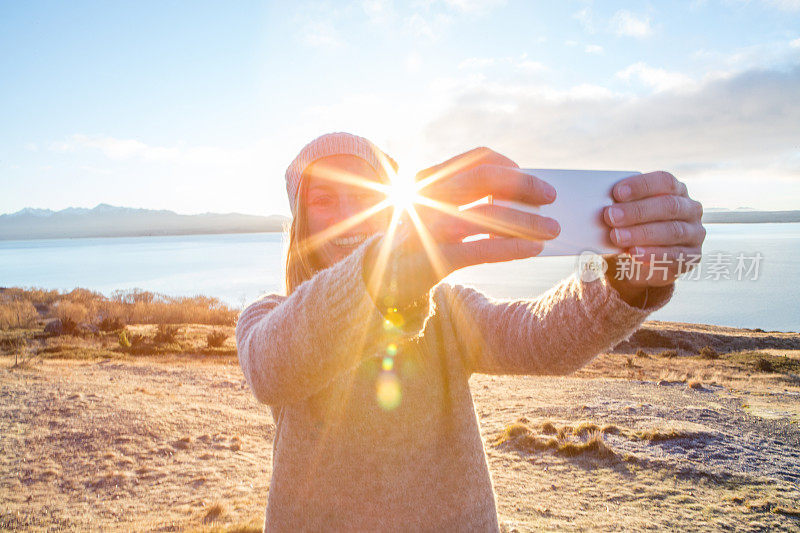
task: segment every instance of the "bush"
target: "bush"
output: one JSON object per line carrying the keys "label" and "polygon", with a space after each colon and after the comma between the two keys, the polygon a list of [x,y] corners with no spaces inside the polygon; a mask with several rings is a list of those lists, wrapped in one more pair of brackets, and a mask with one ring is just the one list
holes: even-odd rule
{"label": "bush", "polygon": [[206,338],[207,342],[207,346],[210,348],[218,348],[222,347],[229,336],[228,334],[221,330],[215,330],[207,334]]}
{"label": "bush", "polygon": [[106,332],[117,331],[123,329],[125,325],[124,321],[118,317],[105,317],[97,324],[98,330]]}
{"label": "bush", "polygon": [[128,337],[128,335],[126,330],[122,330],[119,334],[119,342],[118,340],[120,347],[121,347],[125,349],[127,348],[131,348],[132,345]]}
{"label": "bush", "polygon": [[64,317],[61,321],[61,333],[68,335],[78,335],[78,323],[73,320],[73,319],[68,317]]}
{"label": "bush", "polygon": [[123,328],[119,335],[119,345],[124,351],[133,352],[141,352],[146,343],[147,339],[146,335],[133,333]]}
{"label": "bush", "polygon": [[643,358],[647,358],[649,357],[648,353],[644,350],[640,348],[637,350],[635,355],[638,357]]}
{"label": "bush", "polygon": [[147,338],[146,336],[142,334],[130,333],[128,337],[131,345],[131,349],[138,349],[142,348],[146,344]]}
{"label": "bush", "polygon": [[28,301],[9,301],[7,302],[0,302],[0,329],[23,328],[31,325],[38,319],[38,313],[34,305]]}
{"label": "bush", "polygon": [[664,350],[659,353],[660,357],[669,358],[673,358],[677,357],[678,353],[676,350],[670,350]]}
{"label": "bush", "polygon": [[53,312],[57,318],[61,320],[64,333],[71,333],[75,331],[77,325],[85,321],[88,314],[86,307],[83,304],[75,303],[62,299],[57,302],[53,308]]}
{"label": "bush", "polygon": [[719,358],[719,353],[713,348],[707,345],[700,350],[699,355],[704,358],[712,360]]}
{"label": "bush", "polygon": [[[101,293],[79,288],[62,294],[55,290],[14,288],[0,288],[0,328],[17,327],[18,322],[27,326],[26,320],[39,319],[38,313],[50,312],[46,317],[56,317],[69,326],[70,322],[77,324],[91,323],[106,331],[116,331],[128,324],[204,324],[220,326],[234,326],[240,311],[229,307],[218,299],[204,296],[177,297],[136,289],[115,292],[108,298]],[[31,310],[38,311],[35,316]],[[22,317],[21,323],[17,315]]]}
{"label": "bush", "polygon": [[757,371],[764,372],[774,372],[775,368],[771,361],[765,358],[761,357],[755,361],[755,367]]}
{"label": "bush", "polygon": [[180,330],[179,326],[167,324],[159,324],[153,340],[158,344],[171,344],[177,342],[177,336]]}

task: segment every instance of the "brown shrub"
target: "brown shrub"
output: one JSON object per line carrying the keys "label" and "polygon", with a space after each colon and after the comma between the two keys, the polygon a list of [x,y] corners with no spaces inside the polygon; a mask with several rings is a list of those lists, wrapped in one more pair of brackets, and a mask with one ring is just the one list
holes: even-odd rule
{"label": "brown shrub", "polygon": [[713,348],[707,345],[700,349],[699,355],[704,358],[713,360],[719,358],[719,353]]}
{"label": "brown shrub", "polygon": [[592,454],[602,458],[609,458],[614,456],[615,452],[608,447],[602,437],[602,434],[598,431],[594,431],[588,436],[587,440],[578,442],[574,441],[566,441],[561,443],[558,448],[558,453],[569,457],[573,457],[585,454]]}
{"label": "brown shrub", "polygon": [[103,317],[97,324],[98,329],[101,331],[108,332],[122,330],[126,325],[122,319],[118,317]]}
{"label": "brown shrub", "polygon": [[[53,307],[51,316],[56,316],[69,325],[73,323],[91,322],[98,325],[102,324],[110,331],[117,331],[127,324],[184,324],[188,323],[231,326],[235,324],[240,311],[230,308],[218,299],[204,296],[176,297],[135,289],[123,291],[115,291],[109,298],[100,293],[80,288],[62,294],[55,290],[15,288],[1,288],[0,293],[0,305],[18,302],[22,304],[26,302],[45,311],[49,307]],[[0,324],[7,313],[0,310]]]}
{"label": "brown shrub", "polygon": [[678,353],[676,350],[668,349],[669,350],[664,350],[659,353],[660,357],[669,358],[673,358],[677,357]]}
{"label": "brown shrub", "polygon": [[210,348],[218,348],[222,347],[229,336],[228,334],[221,330],[215,330],[208,333],[206,337],[207,345]]}
{"label": "brown shrub", "polygon": [[222,516],[226,514],[226,510],[225,506],[221,503],[217,502],[207,508],[203,521],[205,523],[213,522],[220,519]]}
{"label": "brown shrub", "polygon": [[172,344],[177,342],[177,336],[181,329],[179,326],[166,324],[159,324],[155,335],[153,341],[158,344]]}
{"label": "brown shrub", "polygon": [[761,357],[755,360],[754,366],[756,370],[762,372],[768,372],[770,373],[776,371],[771,361],[765,358]]}
{"label": "brown shrub", "polygon": [[68,300],[61,299],[57,302],[53,309],[55,316],[61,321],[64,332],[69,333],[75,330],[75,327],[86,320],[88,313],[86,306],[80,303],[74,303]]}
{"label": "brown shrub", "polygon": [[35,323],[38,318],[38,314],[34,305],[28,301],[2,301],[0,304],[0,329],[22,328],[29,327]]}

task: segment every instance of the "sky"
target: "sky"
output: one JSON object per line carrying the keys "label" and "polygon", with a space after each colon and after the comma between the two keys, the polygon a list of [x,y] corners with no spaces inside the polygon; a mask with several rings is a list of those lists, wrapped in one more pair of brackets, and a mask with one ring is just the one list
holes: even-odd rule
{"label": "sky", "polygon": [[706,208],[800,209],[800,0],[715,0],[630,2],[481,0],[229,2],[218,1],[48,2],[0,0],[0,214],[26,208],[95,207],[98,203],[192,213],[290,214],[283,173],[305,143],[326,132],[344,131],[368,137],[399,162],[401,171],[410,174],[478,146],[488,146],[527,168],[599,169],[672,172]]}

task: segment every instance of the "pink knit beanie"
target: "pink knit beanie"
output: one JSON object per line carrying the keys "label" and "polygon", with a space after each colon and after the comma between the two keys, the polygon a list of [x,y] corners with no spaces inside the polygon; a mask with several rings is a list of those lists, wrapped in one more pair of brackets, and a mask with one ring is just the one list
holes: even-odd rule
{"label": "pink knit beanie", "polygon": [[342,132],[326,134],[316,138],[304,147],[286,170],[286,186],[292,215],[295,216],[296,212],[297,193],[304,171],[315,161],[327,156],[347,154],[356,156],[366,161],[378,174],[383,179],[388,179],[382,161],[388,162],[396,172],[398,167],[396,162],[370,141],[362,137]]}

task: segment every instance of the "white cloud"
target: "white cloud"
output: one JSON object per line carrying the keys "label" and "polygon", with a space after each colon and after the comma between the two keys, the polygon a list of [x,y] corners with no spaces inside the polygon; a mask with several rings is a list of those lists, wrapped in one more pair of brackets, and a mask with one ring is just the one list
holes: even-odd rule
{"label": "white cloud", "polygon": [[800,0],[763,0],[768,5],[777,8],[783,11],[800,11]]}
{"label": "white cloud", "polygon": [[530,73],[537,73],[545,71],[549,69],[541,62],[528,59],[527,54],[523,54],[518,57],[505,56],[507,57],[476,57],[468,58],[460,62],[458,66],[458,70],[483,70],[496,67],[511,68],[515,70]]}
{"label": "white cloud", "polygon": [[[800,194],[800,158],[797,147],[797,126],[800,122],[800,104],[795,96],[800,93],[800,65],[788,72],[754,69],[725,78],[708,78],[697,82],[693,91],[662,91],[643,96],[614,93],[602,87],[581,86],[561,91],[535,84],[511,86],[500,84],[480,83],[452,98],[452,107],[427,126],[424,138],[434,159],[485,144],[507,155],[523,166],[545,168],[598,168],[646,170],[665,169],[692,180],[712,180],[706,191],[735,195],[730,188],[730,181],[741,176],[751,176],[750,182],[784,183],[784,190]],[[741,201],[771,202],[769,190],[765,189],[762,198],[742,193]],[[631,76],[648,75],[648,68],[631,69]],[[659,72],[650,81],[661,80]]]}
{"label": "white cloud", "polygon": [[453,18],[449,15],[445,13],[438,13],[428,14],[414,13],[405,20],[405,28],[418,37],[423,37],[433,41],[438,40],[447,30],[453,24]]}
{"label": "white cloud", "polygon": [[463,12],[486,12],[500,6],[505,5],[506,0],[444,0],[444,3],[451,8]]}
{"label": "white cloud", "polygon": [[548,70],[547,68],[543,63],[536,61],[524,59],[516,63],[516,68],[523,71],[530,72],[542,72]]}
{"label": "white cloud", "polygon": [[646,86],[653,88],[656,92],[681,90],[690,89],[695,87],[695,82],[690,77],[678,72],[672,72],[659,68],[653,68],[642,62],[638,62],[629,66],[622,70],[616,73],[617,77],[624,80],[629,81],[637,80]]}
{"label": "white cloud", "polygon": [[593,44],[592,44],[585,46],[585,52],[588,54],[603,54],[604,50],[602,46]]}
{"label": "white cloud", "polygon": [[393,19],[397,16],[392,3],[391,0],[361,0],[361,6],[370,23],[373,24],[383,24]]}
{"label": "white cloud", "polygon": [[638,16],[626,10],[620,10],[615,13],[611,20],[611,25],[615,33],[620,36],[629,36],[639,38],[645,38],[650,36],[653,32],[649,16]]}
{"label": "white cloud", "polygon": [[410,73],[415,73],[419,71],[422,64],[422,59],[419,54],[415,52],[412,52],[407,55],[405,59],[405,63],[406,71]]}
{"label": "white cloud", "polygon": [[795,48],[800,48],[800,38],[796,39],[795,39],[790,42],[790,47]]}
{"label": "white cloud", "polygon": [[301,38],[304,43],[310,46],[324,48],[337,48],[342,46],[343,42],[338,32],[330,20],[312,20],[306,22],[302,29]]}
{"label": "white cloud", "polygon": [[458,66],[458,70],[471,69],[481,69],[492,66],[496,63],[496,58],[487,58],[471,57],[473,58],[468,58],[460,62]]}
{"label": "white cloud", "polygon": [[577,19],[580,23],[583,28],[589,33],[595,33],[595,27],[594,18],[590,8],[585,6],[584,8],[573,14],[573,18]]}

